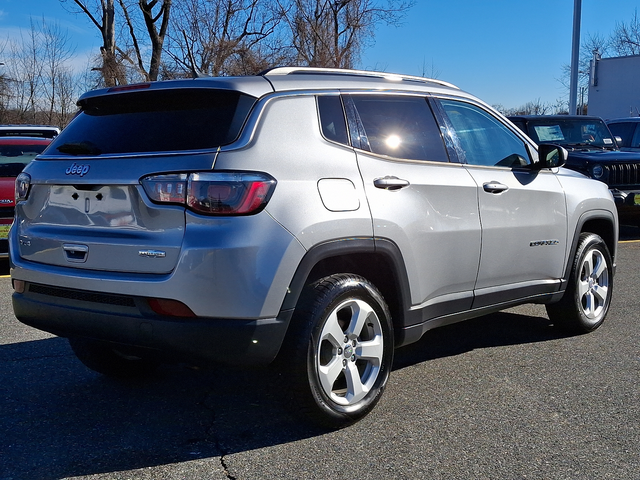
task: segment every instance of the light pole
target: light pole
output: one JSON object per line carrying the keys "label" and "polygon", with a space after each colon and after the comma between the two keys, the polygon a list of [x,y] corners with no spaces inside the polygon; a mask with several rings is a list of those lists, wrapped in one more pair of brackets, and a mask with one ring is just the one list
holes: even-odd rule
{"label": "light pole", "polygon": [[577,111],[578,79],[579,58],[580,44],[581,9],[581,0],[574,0],[574,10],[573,27],[572,46],[571,65],[570,88],[569,111],[570,114],[575,115]]}

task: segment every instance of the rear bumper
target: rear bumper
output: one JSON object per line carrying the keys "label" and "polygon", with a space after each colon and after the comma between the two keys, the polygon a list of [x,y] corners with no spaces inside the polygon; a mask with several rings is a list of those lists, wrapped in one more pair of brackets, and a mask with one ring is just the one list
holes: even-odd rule
{"label": "rear bumper", "polygon": [[152,351],[158,356],[177,360],[235,365],[262,365],[270,363],[276,356],[281,346],[292,312],[285,312],[277,318],[259,319],[183,318],[159,316],[149,309],[144,298],[96,294],[92,292],[72,291],[27,283],[25,293],[14,293],[12,299],[15,315],[22,323],[63,337],[80,336]]}

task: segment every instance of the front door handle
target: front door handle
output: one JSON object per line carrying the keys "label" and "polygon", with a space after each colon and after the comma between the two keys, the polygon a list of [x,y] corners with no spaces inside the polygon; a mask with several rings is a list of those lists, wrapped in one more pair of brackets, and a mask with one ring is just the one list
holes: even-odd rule
{"label": "front door handle", "polygon": [[491,181],[493,182],[488,182],[483,184],[483,188],[485,192],[491,193],[494,194],[498,194],[508,190],[508,186],[495,181]]}
{"label": "front door handle", "polygon": [[386,177],[374,179],[374,187],[387,190],[398,190],[406,187],[410,185],[409,181],[392,176],[384,176]]}

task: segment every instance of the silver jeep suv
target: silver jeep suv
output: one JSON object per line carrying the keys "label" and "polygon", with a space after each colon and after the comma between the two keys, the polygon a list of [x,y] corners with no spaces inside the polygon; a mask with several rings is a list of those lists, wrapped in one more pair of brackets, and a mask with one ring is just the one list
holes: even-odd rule
{"label": "silver jeep suv", "polygon": [[112,376],[143,376],[165,359],[235,364],[276,364],[300,412],[337,428],[365,416],[381,397],[392,367],[394,348],[417,341],[429,329],[525,303],[545,303],[552,322],[577,333],[594,330],[603,322],[611,301],[618,227],[615,205],[606,185],[562,168],[567,152],[553,144],[539,147],[488,105],[450,84],[436,80],[371,72],[302,68],[277,68],[254,77],[207,78],[130,85],[90,92],[79,99],[80,113],[46,150],[29,165],[16,181],[16,220],[9,236],[15,317],[29,325],[68,338],[74,353],[91,369]]}

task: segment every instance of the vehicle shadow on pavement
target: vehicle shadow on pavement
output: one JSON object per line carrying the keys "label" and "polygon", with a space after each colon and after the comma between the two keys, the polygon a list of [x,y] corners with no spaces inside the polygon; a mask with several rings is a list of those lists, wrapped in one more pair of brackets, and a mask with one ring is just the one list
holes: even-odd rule
{"label": "vehicle shadow on pavement", "polygon": [[[75,358],[64,338],[0,345],[0,478],[49,479],[124,471],[207,458],[223,471],[225,455],[282,444],[320,435],[326,432],[299,421],[284,405],[283,382],[275,382],[275,372],[270,369],[197,369],[179,365],[165,365],[152,377],[138,382],[122,382],[111,380],[88,370]],[[472,349],[543,341],[560,337],[547,318],[509,313],[500,313],[427,332],[421,341],[397,351],[394,369],[441,357],[461,354]]]}
{"label": "vehicle shadow on pavement", "polygon": [[[567,337],[563,331],[555,327],[551,321],[542,313],[538,316],[530,316],[505,312],[500,312],[495,314],[482,317],[431,330],[425,333],[419,341],[396,350],[394,364],[395,370],[426,361],[449,356],[458,355],[477,349],[540,342]],[[540,306],[530,308],[538,308],[544,312],[544,307]]]}

